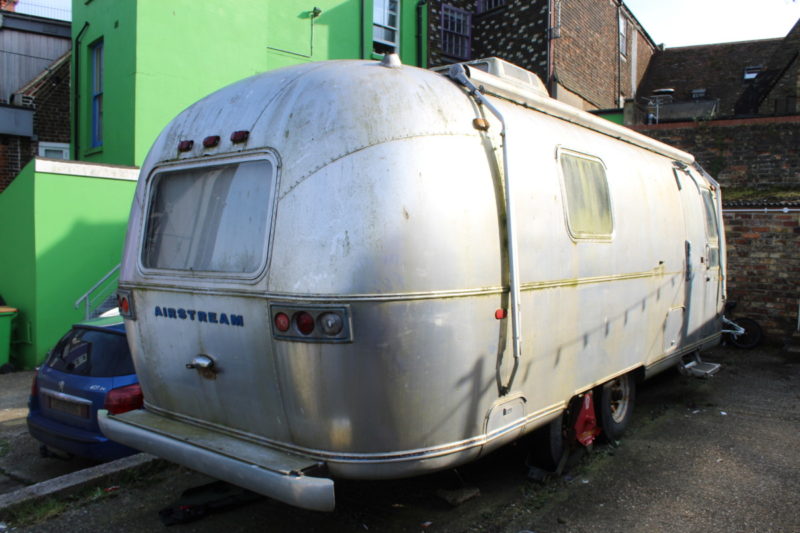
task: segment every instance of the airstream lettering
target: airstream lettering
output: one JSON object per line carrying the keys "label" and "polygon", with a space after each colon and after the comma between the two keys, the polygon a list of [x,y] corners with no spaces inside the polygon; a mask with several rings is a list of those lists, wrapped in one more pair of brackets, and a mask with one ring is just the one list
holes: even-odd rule
{"label": "airstream lettering", "polygon": [[[341,61],[303,64],[254,76],[209,95],[180,114],[161,133],[143,166],[129,224],[120,279],[121,306],[146,408],[100,418],[103,431],[113,439],[303,508],[329,510],[334,508],[333,478],[377,479],[415,475],[471,461],[537,428],[554,428],[558,437],[570,406],[585,405],[608,438],[617,438],[630,420],[636,381],[677,364],[703,370],[697,352],[718,342],[725,289],[725,252],[718,186],[688,154],[549,98],[537,76],[493,58],[454,65],[439,73],[405,66],[389,55],[383,62]],[[592,416],[581,416],[581,440],[593,439]],[[199,141],[211,135],[221,140],[212,146]]]}

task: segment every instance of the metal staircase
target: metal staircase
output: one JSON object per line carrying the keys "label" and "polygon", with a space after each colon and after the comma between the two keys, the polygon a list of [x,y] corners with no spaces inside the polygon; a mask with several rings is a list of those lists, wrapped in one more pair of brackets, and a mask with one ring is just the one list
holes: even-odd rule
{"label": "metal staircase", "polygon": [[116,292],[118,284],[120,264],[118,264],[113,268],[75,302],[74,306],[76,309],[82,306],[84,307],[84,319],[88,319],[97,317],[117,306]]}

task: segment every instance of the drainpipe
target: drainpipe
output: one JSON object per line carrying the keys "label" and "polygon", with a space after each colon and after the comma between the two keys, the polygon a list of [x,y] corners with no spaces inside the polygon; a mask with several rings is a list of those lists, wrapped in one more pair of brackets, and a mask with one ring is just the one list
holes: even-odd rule
{"label": "drainpipe", "polygon": [[417,66],[424,69],[427,65],[427,61],[423,65],[423,48],[426,41],[424,38],[423,23],[423,9],[427,4],[427,0],[419,0],[416,5],[416,18],[417,16],[416,24]]}
{"label": "drainpipe", "polygon": [[80,160],[80,142],[79,135],[80,109],[79,105],[80,87],[80,43],[85,31],[89,28],[89,23],[87,20],[76,37],[73,47],[73,54],[75,54],[74,92],[73,111],[74,109],[73,124],[73,145],[74,149],[73,160]]}
{"label": "drainpipe", "polygon": [[522,352],[519,268],[517,254],[517,245],[512,187],[508,161],[508,142],[509,138],[506,123],[500,111],[490,102],[486,98],[468,78],[466,68],[461,64],[454,64],[449,68],[448,76],[463,85],[469,90],[469,94],[480,104],[485,105],[500,122],[502,127],[501,131],[505,196],[507,239],[507,244],[509,260],[509,276],[513,349],[514,365],[507,385],[500,384],[500,395],[506,395],[510,390],[519,366]]}

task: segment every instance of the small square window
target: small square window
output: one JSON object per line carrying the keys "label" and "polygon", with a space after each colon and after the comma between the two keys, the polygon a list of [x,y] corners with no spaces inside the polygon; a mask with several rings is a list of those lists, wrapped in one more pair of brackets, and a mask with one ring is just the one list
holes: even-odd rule
{"label": "small square window", "polygon": [[39,142],[38,149],[38,156],[41,157],[53,159],[62,159],[66,160],[70,159],[70,145],[67,143],[43,142]]}
{"label": "small square window", "polygon": [[744,71],[743,80],[748,81],[755,79],[759,74],[765,70],[765,67],[761,65],[754,65],[745,67]]}

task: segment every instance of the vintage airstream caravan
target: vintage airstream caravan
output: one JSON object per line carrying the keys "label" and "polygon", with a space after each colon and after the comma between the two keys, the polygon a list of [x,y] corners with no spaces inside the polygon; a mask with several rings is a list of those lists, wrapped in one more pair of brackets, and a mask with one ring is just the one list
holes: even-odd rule
{"label": "vintage airstream caravan", "polygon": [[131,214],[120,279],[120,300],[145,401],[145,409],[101,418],[108,437],[294,505],[323,511],[334,508],[333,478],[388,478],[414,475],[460,464],[558,419],[573,399],[593,390],[603,431],[615,437],[629,420],[635,380],[681,362],[719,339],[724,287],[724,248],[718,186],[688,154],[550,99],[536,76],[494,59],[453,66],[441,73],[400,65],[395,55],[380,61],[341,61],[312,63],[276,70],[235,83],[190,106],[164,129],[143,166]]}

